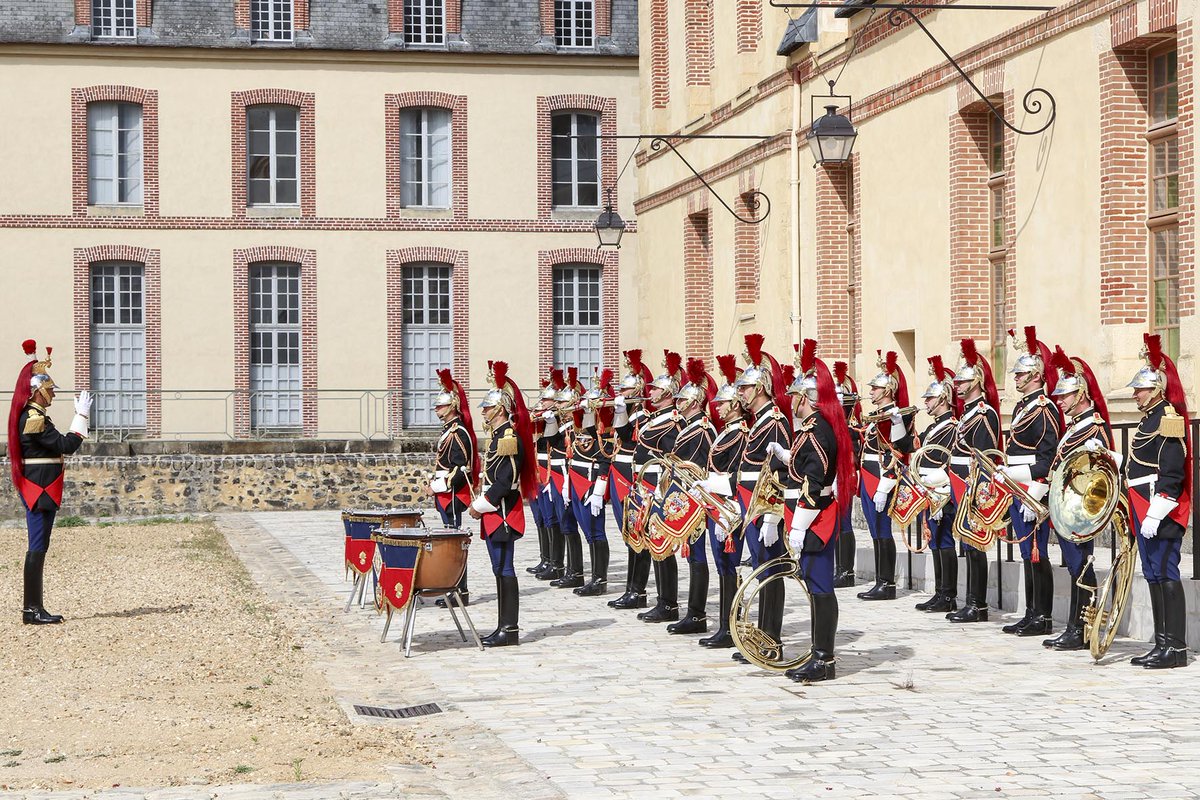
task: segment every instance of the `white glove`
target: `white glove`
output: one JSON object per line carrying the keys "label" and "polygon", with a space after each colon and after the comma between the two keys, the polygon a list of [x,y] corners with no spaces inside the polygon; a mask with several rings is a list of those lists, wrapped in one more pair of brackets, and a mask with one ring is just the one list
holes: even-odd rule
{"label": "white glove", "polygon": [[1097,438],[1090,438],[1083,443],[1082,447],[1087,451],[1093,453],[1097,453],[1107,449],[1101,440]]}
{"label": "white glove", "polygon": [[592,516],[599,516],[603,510],[604,502],[604,495],[607,488],[607,480],[601,479],[595,482],[588,500],[588,504],[591,511]]}
{"label": "white glove", "polygon": [[890,415],[889,420],[893,428],[899,427],[904,428],[904,422],[903,417],[897,410]]}
{"label": "white glove", "polygon": [[935,510],[930,512],[929,517],[931,521],[936,522],[940,522],[943,512],[943,507],[939,507],[939,508]]}
{"label": "white glove", "polygon": [[693,485],[699,487],[712,494],[724,497],[731,497],[731,490],[730,483],[728,478],[717,473],[710,473],[708,477],[695,482]]}
{"label": "white glove", "polygon": [[793,554],[799,554],[802,550],[806,531],[792,527],[789,532],[788,542]]}
{"label": "white glove", "polygon": [[564,483],[562,495],[564,508],[569,507],[571,503],[570,488],[569,483]]}
{"label": "white glove", "polygon": [[627,409],[626,398],[622,395],[618,395],[613,398],[612,403],[613,407],[616,412],[625,412]]}
{"label": "white glove", "polygon": [[997,468],[997,472],[1001,472],[1015,482],[1028,484],[1033,482],[1030,465],[1016,465],[1002,466]]}
{"label": "white glove", "polygon": [[718,518],[715,523],[714,528],[714,534],[717,540],[724,543],[730,537],[730,531],[726,528],[722,519]]}
{"label": "white glove", "polygon": [[767,521],[764,517],[764,520],[760,526],[759,530],[760,534],[760,541],[764,548],[773,546],[779,539],[779,523],[776,521]]}
{"label": "white glove", "polygon": [[1022,504],[1021,507],[1021,512],[1024,522],[1029,523],[1033,523],[1036,521],[1037,517],[1036,513],[1026,505]]}
{"label": "white glove", "polygon": [[544,426],[543,435],[550,436],[556,435],[559,429],[558,418],[556,412],[552,410],[547,410],[541,415],[544,422]]}
{"label": "white glove", "polygon": [[772,441],[767,446],[767,453],[774,456],[785,465],[790,464],[791,458],[791,451],[778,442]]}
{"label": "white glove", "polygon": [[1157,494],[1151,497],[1147,514],[1141,525],[1141,535],[1148,540],[1157,536],[1161,520],[1167,517],[1178,505],[1178,502]]}
{"label": "white glove", "polygon": [[798,555],[802,551],[806,532],[810,529],[812,524],[820,514],[820,510],[801,507],[797,507],[793,513],[788,540],[794,554]]}
{"label": "white glove", "polygon": [[81,390],[74,402],[75,413],[85,418],[88,418],[93,405],[94,399],[90,392],[86,390]]}
{"label": "white glove", "polygon": [[489,502],[484,494],[480,494],[472,504],[472,508],[477,512],[481,514],[494,512],[498,510],[498,508]]}
{"label": "white glove", "polygon": [[1157,536],[1160,522],[1158,518],[1146,517],[1142,523],[1140,533],[1146,539],[1152,539]]}
{"label": "white glove", "polygon": [[549,495],[551,494],[552,482],[548,481],[542,490],[543,493]]}
{"label": "white glove", "polygon": [[77,414],[75,414],[69,427],[69,431],[77,434],[82,438],[87,438],[89,429],[88,424],[88,417]]}
{"label": "white glove", "polygon": [[431,481],[430,486],[431,490],[436,494],[448,493],[449,489],[446,479],[442,476]]}
{"label": "white glove", "polygon": [[873,502],[877,513],[883,513],[886,507],[888,498],[888,492],[878,491],[873,496]]}

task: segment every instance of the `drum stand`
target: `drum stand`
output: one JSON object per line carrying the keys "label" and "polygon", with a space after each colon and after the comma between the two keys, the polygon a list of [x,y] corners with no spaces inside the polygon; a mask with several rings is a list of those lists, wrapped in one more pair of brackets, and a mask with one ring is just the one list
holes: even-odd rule
{"label": "drum stand", "polygon": [[[483,649],[480,638],[467,610],[457,586],[446,589],[421,590],[419,596],[410,600],[405,614],[402,637],[405,658],[409,658],[415,625],[416,610],[418,605],[417,600],[424,596],[440,594],[445,597],[446,607],[449,611],[460,636],[464,642],[468,641],[464,629],[455,612],[455,606],[462,614],[478,648]],[[392,616],[390,608],[380,641],[385,643]]]}
{"label": "drum stand", "polygon": [[[367,584],[367,575],[355,572],[355,576],[352,585],[349,597],[344,610],[348,612],[355,601],[356,593],[358,604],[361,609],[365,603],[364,595]],[[377,587],[378,583],[378,578],[376,570],[373,566],[370,575],[372,587]]]}

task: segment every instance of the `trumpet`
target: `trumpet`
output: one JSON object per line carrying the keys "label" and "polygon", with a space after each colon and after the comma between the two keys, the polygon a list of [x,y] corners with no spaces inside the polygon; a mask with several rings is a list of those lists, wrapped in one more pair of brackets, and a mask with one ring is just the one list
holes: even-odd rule
{"label": "trumpet", "polygon": [[905,418],[909,418],[915,415],[917,411],[916,406],[909,406],[904,408],[866,413],[862,416],[861,423],[864,425],[875,424],[890,419],[892,415],[898,413]]}
{"label": "trumpet", "polygon": [[769,513],[784,518],[784,486],[775,473],[765,462],[757,480],[748,505],[745,518],[752,520]]}
{"label": "trumpet", "polygon": [[1010,540],[1001,534],[1001,538],[1008,543],[1017,544],[1026,538],[1049,517],[1049,510],[1046,504],[1033,498],[1022,484],[1009,477],[989,456],[999,456],[1000,462],[1006,462],[1006,456],[998,450],[990,450],[985,453],[976,450],[973,454],[973,459],[981,474],[991,481],[999,485],[1003,490],[995,504],[985,509],[976,509],[981,515],[981,522],[1000,531],[1008,527],[1002,518],[1009,509],[1014,498],[1020,500],[1024,507],[1034,512],[1036,519],[1028,536]]}
{"label": "trumpet", "polygon": [[669,454],[664,460],[678,473],[691,483],[691,489],[703,504],[711,508],[722,528],[732,536],[742,522],[740,508],[734,499],[717,496],[697,484],[707,477],[707,471],[692,463]]}
{"label": "trumpet", "polygon": [[[897,487],[888,509],[888,514],[896,525],[905,528],[923,511],[936,512],[949,501],[949,479],[944,470],[938,469],[944,477],[923,476],[920,464],[936,453],[944,454],[947,464],[951,453],[945,446],[930,444],[917,449],[908,466],[894,459],[895,465],[900,474]],[[926,547],[913,548],[905,539],[906,546],[914,553],[924,552]]]}

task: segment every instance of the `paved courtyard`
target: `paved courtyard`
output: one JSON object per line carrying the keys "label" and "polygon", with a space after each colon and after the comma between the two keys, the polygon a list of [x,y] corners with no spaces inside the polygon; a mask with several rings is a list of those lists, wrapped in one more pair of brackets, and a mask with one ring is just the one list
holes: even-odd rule
{"label": "paved courtyard", "polygon": [[[223,515],[218,521],[258,582],[283,608],[350,715],[354,704],[396,706],[437,702],[446,713],[407,720],[363,722],[365,736],[377,724],[421,726],[439,751],[437,766],[396,769],[393,784],[314,787],[245,787],[56,793],[55,797],[153,798],[408,797],[918,797],[926,799],[971,797],[1175,798],[1200,796],[1200,667],[1151,673],[1124,663],[1143,643],[1118,639],[1105,663],[1095,666],[1085,654],[1046,652],[1037,639],[1001,635],[1002,614],[986,624],[958,627],[912,609],[917,593],[893,603],[864,603],[854,598],[855,589],[839,590],[838,680],[809,687],[730,661],[730,651],[713,651],[607,607],[601,598],[581,598],[525,577],[523,568],[537,558],[532,536],[517,547],[522,579],[521,647],[482,652],[461,643],[446,612],[427,606],[419,610],[411,660],[401,656],[398,621],[384,644],[378,641],[383,622],[370,608],[342,612],[350,585],[343,582],[340,517],[336,511]],[[495,626],[494,585],[482,545],[477,540],[471,554],[472,616],[483,635]],[[808,620],[797,611],[785,620],[785,639],[807,639]],[[617,572],[623,572],[624,553],[613,553]]]}

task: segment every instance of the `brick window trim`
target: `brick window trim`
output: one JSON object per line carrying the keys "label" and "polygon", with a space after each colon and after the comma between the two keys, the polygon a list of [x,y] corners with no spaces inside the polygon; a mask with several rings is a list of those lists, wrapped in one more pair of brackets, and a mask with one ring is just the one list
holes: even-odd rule
{"label": "brick window trim", "polygon": [[[451,211],[453,219],[464,220],[468,218],[468,105],[467,96],[434,91],[413,91],[412,92],[385,94],[385,149],[386,214],[388,219],[399,219],[404,213],[401,203],[400,114],[405,109],[428,107],[448,110],[451,115]],[[419,216],[430,209],[414,208],[406,213]]]}
{"label": "brick window trim", "polygon": [[[293,0],[293,31],[308,31],[310,26],[310,0]],[[235,29],[241,32],[249,32],[251,28],[251,0],[234,0],[234,13]]]}
{"label": "brick window trim", "polygon": [[[138,29],[149,28],[153,22],[153,0],[136,0],[135,7],[135,23]],[[92,20],[92,0],[74,0],[75,23],[77,27],[91,28]]]}
{"label": "brick window trim", "polygon": [[619,251],[599,251],[593,248],[574,247],[538,251],[538,375],[546,375],[553,365],[554,334],[553,309],[553,271],[555,267],[576,264],[597,265],[601,268],[602,368],[610,368],[617,372],[619,368],[619,336],[620,332],[619,303]]}
{"label": "brick window trim", "polygon": [[[612,0],[594,0],[594,40],[611,37]],[[555,0],[540,0],[539,4],[542,34],[546,38],[553,42],[556,36],[555,11]]]}
{"label": "brick window trim", "polygon": [[249,107],[259,105],[276,105],[293,106],[299,108],[299,173],[300,217],[305,218],[316,218],[315,119],[315,93],[273,88],[231,92],[231,177],[232,213],[235,218],[247,218],[248,200],[247,151],[247,116]]}
{"label": "brick window trim", "polygon": [[[447,38],[461,34],[462,0],[444,0],[444,28]],[[388,0],[387,4],[388,14],[388,30],[390,34],[402,35],[404,31],[404,8],[406,0]]]}
{"label": "brick window trim", "polygon": [[161,437],[161,400],[162,378],[161,339],[161,259],[159,250],[127,245],[105,245],[74,249],[73,264],[74,347],[75,359],[75,386],[88,389],[91,383],[91,269],[93,264],[111,261],[139,262],[143,267],[144,336],[145,352],[146,423],[144,434],[148,438]]}
{"label": "brick window trim", "polygon": [[[581,94],[566,94],[537,97],[537,212],[539,220],[553,218],[551,144],[551,119],[553,114],[560,112],[592,112],[600,115],[600,136],[613,137],[617,134],[616,111],[616,98]],[[602,207],[606,203],[607,197],[606,191],[611,188],[613,208],[619,207],[619,195],[617,183],[617,141],[613,138],[601,138],[600,143],[600,190],[598,198]]]}
{"label": "brick window trim", "polygon": [[142,147],[143,185],[142,214],[146,217],[157,218],[160,212],[159,195],[159,150],[158,91],[122,85],[99,85],[71,89],[72,189],[72,216],[85,217],[88,212],[88,105],[97,102],[121,102],[137,104],[142,107]]}
{"label": "brick window trim", "polygon": [[670,103],[670,50],[668,24],[669,7],[668,0],[650,0],[650,29],[651,33],[649,46],[650,66],[650,99],[652,109],[665,109]]}
{"label": "brick window trim", "polygon": [[850,290],[851,268],[854,253],[850,235],[855,179],[854,162],[850,164],[817,166],[815,192],[816,246],[816,295],[817,337],[827,358],[854,362],[854,331],[850,330],[850,305],[855,299]]}
{"label": "brick window trim", "polygon": [[683,264],[683,303],[685,356],[703,359],[709,369],[714,368],[714,319],[713,276],[714,264],[712,218],[711,209],[706,206],[700,209],[689,208],[684,220],[684,230],[682,260]]}
{"label": "brick window trim", "polygon": [[715,37],[713,0],[686,0],[684,12],[685,20],[685,86],[709,86],[711,82],[711,72],[715,65],[714,54],[714,41]]}
{"label": "brick window trim", "polygon": [[388,429],[394,436],[403,429],[403,310],[404,296],[403,273],[406,266],[419,263],[433,263],[451,266],[452,375],[467,390],[470,386],[469,364],[470,348],[470,281],[468,251],[437,247],[410,247],[386,251],[387,352]]}
{"label": "brick window trim", "polygon": [[250,267],[260,262],[287,262],[299,264],[301,293],[302,433],[303,437],[315,437],[318,430],[317,376],[318,368],[316,251],[287,246],[258,246],[233,250],[234,395],[234,436],[247,438],[251,432],[250,393],[250,326],[249,275]]}

